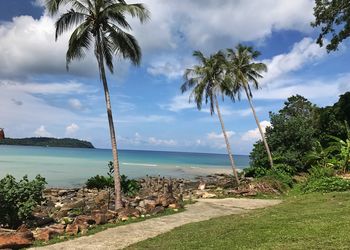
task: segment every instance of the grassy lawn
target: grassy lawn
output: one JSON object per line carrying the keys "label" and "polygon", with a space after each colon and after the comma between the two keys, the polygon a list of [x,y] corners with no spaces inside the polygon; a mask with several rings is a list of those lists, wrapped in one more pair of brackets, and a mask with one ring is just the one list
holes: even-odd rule
{"label": "grassy lawn", "polygon": [[138,243],[126,249],[350,249],[350,192],[343,193],[338,193],[298,195],[294,197],[287,197],[283,203],[274,207],[253,211],[247,214],[227,216],[202,222],[189,224],[178,228],[154,238]]}

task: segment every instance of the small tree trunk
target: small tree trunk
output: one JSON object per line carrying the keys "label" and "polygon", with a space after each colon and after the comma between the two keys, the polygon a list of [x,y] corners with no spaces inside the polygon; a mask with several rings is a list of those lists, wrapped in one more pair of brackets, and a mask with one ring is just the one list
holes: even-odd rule
{"label": "small tree trunk", "polygon": [[219,105],[216,96],[214,96],[217,113],[221,124],[222,130],[224,137],[226,145],[227,150],[231,164],[232,169],[237,183],[239,185],[240,183],[235,165],[234,159],[232,154],[230,145],[226,132],[224,125],[224,124],[219,107]]}
{"label": "small tree trunk", "polygon": [[103,56],[102,50],[101,39],[100,34],[96,34],[96,55],[99,67],[100,75],[103,85],[104,89],[106,106],[109,125],[111,142],[113,159],[114,172],[115,194],[115,209],[123,208],[122,207],[121,185],[120,180],[120,175],[119,164],[118,153],[117,149],[116,136],[113,119],[112,110],[109,91],[105,72]]}
{"label": "small tree trunk", "polygon": [[252,103],[252,101],[251,97],[248,92],[247,88],[245,86],[245,90],[247,97],[248,101],[252,110],[253,114],[254,117],[260,133],[268,156],[271,168],[272,170],[273,166],[273,162],[272,155],[269,148],[266,138],[264,134],[261,126],[257,116],[256,112]]}

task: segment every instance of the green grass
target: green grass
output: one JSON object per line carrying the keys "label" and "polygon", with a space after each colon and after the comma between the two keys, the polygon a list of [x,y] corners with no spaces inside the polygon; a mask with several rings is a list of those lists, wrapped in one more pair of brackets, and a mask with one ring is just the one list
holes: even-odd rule
{"label": "green grass", "polygon": [[304,195],[300,195],[297,191],[295,197],[291,191],[282,204],[269,208],[252,211],[248,214],[227,216],[197,223],[188,224],[156,237],[131,246],[127,249],[217,249],[313,249],[350,249],[350,192],[321,194],[322,193],[315,193]]}

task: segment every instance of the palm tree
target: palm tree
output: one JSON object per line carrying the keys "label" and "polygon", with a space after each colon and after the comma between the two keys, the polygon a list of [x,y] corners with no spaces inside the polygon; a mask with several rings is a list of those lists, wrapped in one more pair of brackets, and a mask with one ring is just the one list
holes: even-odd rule
{"label": "palm tree", "polygon": [[235,49],[227,49],[227,54],[228,72],[230,73],[233,80],[233,91],[237,96],[240,100],[240,93],[242,89],[245,91],[249,104],[251,108],[257,125],[267,152],[271,168],[273,168],[273,161],[271,153],[265,136],[261,126],[252,102],[252,93],[250,85],[250,82],[256,90],[259,88],[259,84],[258,79],[264,77],[260,74],[267,71],[267,66],[263,63],[253,61],[260,55],[260,52],[255,50],[251,47],[238,44]]}
{"label": "palm tree", "polygon": [[56,22],[56,39],[63,33],[74,27],[75,29],[70,37],[68,49],[66,55],[67,70],[71,60],[83,58],[87,50],[94,46],[94,50],[98,65],[100,78],[103,85],[109,125],[113,157],[115,192],[115,208],[118,209],[122,207],[120,176],[116,136],[114,125],[110,98],[105,69],[105,64],[111,73],[113,73],[113,55],[120,55],[126,59],[130,59],[134,65],[139,65],[141,58],[141,50],[136,40],[131,34],[127,33],[131,28],[125,17],[127,15],[138,18],[142,24],[149,18],[149,11],[141,4],[128,4],[123,0],[46,0],[46,5],[50,14],[53,15],[59,12],[60,7],[67,6],[71,9],[61,15]]}
{"label": "palm tree", "polygon": [[199,51],[194,51],[193,56],[201,63],[190,69],[186,69],[184,76],[185,81],[181,87],[182,94],[191,88],[192,90],[189,101],[193,98],[197,105],[198,110],[202,109],[203,97],[206,104],[209,102],[210,112],[212,116],[216,109],[221,125],[222,131],[225,141],[231,165],[237,184],[239,184],[239,180],[235,164],[227,134],[225,128],[223,119],[220,110],[217,95],[222,95],[223,99],[225,95],[229,95],[232,99],[230,88],[231,85],[230,78],[226,77],[225,70],[225,56],[221,51],[207,58]]}

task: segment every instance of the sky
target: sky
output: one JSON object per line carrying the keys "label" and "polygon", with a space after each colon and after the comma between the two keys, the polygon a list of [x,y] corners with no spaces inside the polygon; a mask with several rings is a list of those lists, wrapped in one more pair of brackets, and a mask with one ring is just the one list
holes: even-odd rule
{"label": "sky", "polygon": [[[140,0],[151,11],[151,19],[144,25],[128,17],[133,28],[132,33],[140,43],[143,55],[141,65],[137,68],[119,57],[115,57],[115,73],[108,77],[119,149],[130,149],[225,153],[225,145],[219,121],[216,115],[211,116],[206,106],[200,111],[189,101],[189,93],[180,94],[183,71],[197,63],[192,56],[193,50],[201,50],[206,56],[220,49],[233,48],[238,42],[253,46],[263,54],[257,59],[268,65],[268,71],[260,82],[262,87],[253,93],[253,101],[263,128],[269,125],[269,111],[277,112],[290,95],[301,94],[319,106],[332,105],[340,94],[350,90],[350,73],[349,69],[350,47],[349,41],[344,42],[337,52],[329,54],[315,43],[319,31],[310,26],[313,16],[314,0],[191,0]],[[56,18],[47,15],[41,0],[0,0],[0,127],[5,128],[6,136],[16,138],[37,136],[70,137],[91,141],[97,148],[110,148],[109,133],[102,85],[99,79],[96,60],[92,52],[87,54],[83,60],[73,62],[68,73],[65,66],[65,57],[69,36],[67,32],[55,42],[54,25]],[[246,99],[242,98],[238,103],[226,99],[220,103],[226,128],[234,154],[249,154],[255,141],[259,139],[257,127]],[[138,2],[133,0],[128,3]]]}

